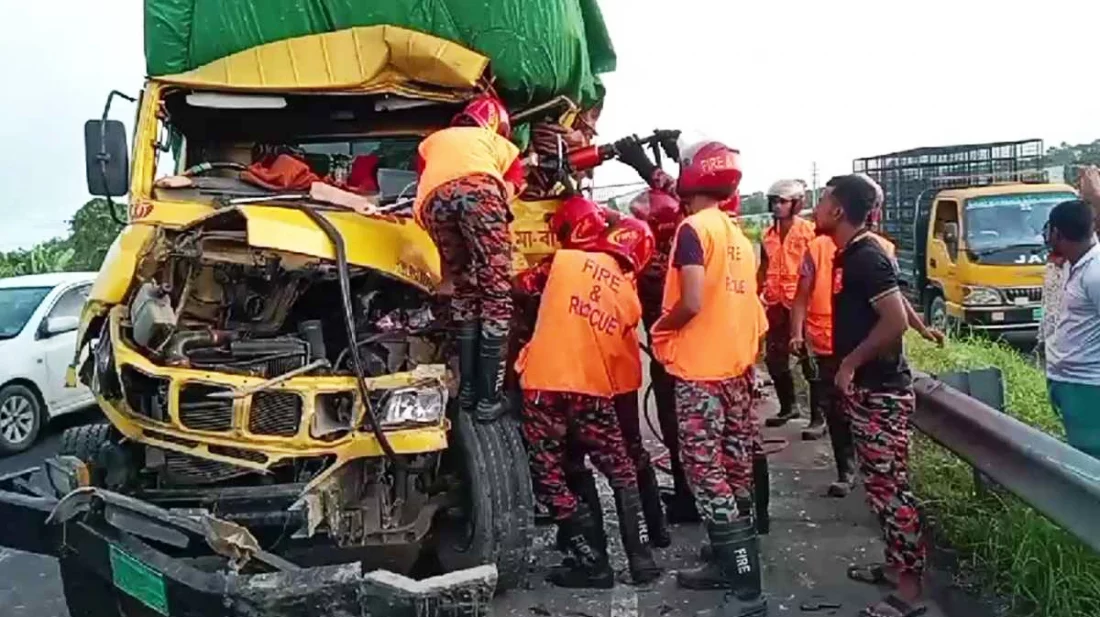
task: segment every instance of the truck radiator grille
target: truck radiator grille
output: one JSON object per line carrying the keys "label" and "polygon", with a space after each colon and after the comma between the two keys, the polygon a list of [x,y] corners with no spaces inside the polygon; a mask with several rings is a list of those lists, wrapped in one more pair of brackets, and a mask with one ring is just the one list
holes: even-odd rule
{"label": "truck radiator grille", "polygon": [[1029,302],[1041,302],[1042,296],[1042,287],[1026,287],[1004,288],[1003,292],[1008,303],[1016,303],[1018,298],[1022,298]]}
{"label": "truck radiator grille", "polygon": [[287,437],[295,435],[298,431],[302,416],[303,406],[302,400],[297,394],[274,391],[266,391],[255,394],[252,399],[248,428],[252,434],[282,436]]}
{"label": "truck radiator grille", "polygon": [[226,388],[214,387],[198,384],[187,384],[181,387],[179,395],[179,415],[180,421],[186,428],[194,430],[219,431],[227,431],[231,429],[233,424],[233,400],[211,399],[209,395],[216,392],[227,392]]}
{"label": "truck radiator grille", "polygon": [[251,470],[233,465],[201,458],[171,451],[165,451],[164,468],[164,476],[171,482],[181,484],[204,484],[215,483],[251,473]]}

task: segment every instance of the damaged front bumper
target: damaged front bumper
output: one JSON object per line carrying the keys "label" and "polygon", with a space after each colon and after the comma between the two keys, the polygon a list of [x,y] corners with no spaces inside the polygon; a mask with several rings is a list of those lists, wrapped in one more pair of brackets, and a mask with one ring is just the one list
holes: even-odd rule
{"label": "damaged front bumper", "polygon": [[245,528],[198,511],[173,512],[114,492],[89,487],[79,488],[59,499],[40,486],[51,484],[49,475],[31,469],[0,478],[0,546],[55,557],[82,576],[96,577],[148,607],[156,615],[190,617],[217,615],[260,617],[344,617],[385,615],[389,617],[488,616],[497,578],[496,566],[486,565],[419,581],[386,571],[364,572],[360,563],[303,568],[262,549]]}

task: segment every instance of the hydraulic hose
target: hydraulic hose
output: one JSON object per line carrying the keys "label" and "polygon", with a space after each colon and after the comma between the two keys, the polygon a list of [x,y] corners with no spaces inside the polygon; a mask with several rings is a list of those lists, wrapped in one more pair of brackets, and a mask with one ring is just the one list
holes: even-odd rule
{"label": "hydraulic hose", "polygon": [[356,376],[357,387],[366,412],[369,417],[372,431],[385,455],[396,470],[405,471],[404,462],[398,459],[382,428],[377,416],[372,408],[365,384],[365,374],[355,331],[355,325],[346,252],[346,246],[342,236],[332,223],[314,209],[306,205],[300,205],[296,208],[306,214],[326,235],[332,244],[336,255],[343,312],[349,346],[349,353]]}

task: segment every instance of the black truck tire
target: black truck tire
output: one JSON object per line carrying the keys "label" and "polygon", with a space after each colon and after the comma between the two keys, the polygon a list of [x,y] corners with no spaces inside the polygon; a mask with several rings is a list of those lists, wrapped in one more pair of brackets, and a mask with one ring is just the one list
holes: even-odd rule
{"label": "black truck tire", "polygon": [[455,462],[463,466],[465,472],[462,476],[466,505],[466,524],[461,532],[450,526],[440,532],[436,548],[438,561],[446,572],[495,563],[498,573],[497,592],[523,587],[527,579],[528,561],[532,544],[533,514],[530,495],[530,479],[526,456],[518,459],[509,432],[517,432],[516,422],[503,418],[493,423],[477,423],[467,413],[458,413],[454,420],[451,447],[456,450]]}
{"label": "black truck tire", "polygon": [[101,446],[110,440],[113,428],[110,424],[100,423],[69,428],[61,434],[59,449],[59,455],[73,456],[91,465],[96,463]]}

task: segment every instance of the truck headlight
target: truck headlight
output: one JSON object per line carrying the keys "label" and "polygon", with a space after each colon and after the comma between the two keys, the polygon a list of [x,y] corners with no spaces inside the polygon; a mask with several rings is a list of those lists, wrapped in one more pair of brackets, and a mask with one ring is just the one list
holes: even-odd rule
{"label": "truck headlight", "polygon": [[405,388],[390,391],[383,401],[380,417],[381,424],[386,427],[410,424],[424,425],[438,423],[443,416],[445,411],[448,397],[447,390],[442,384],[435,385]]}
{"label": "truck headlight", "polygon": [[964,297],[963,304],[970,306],[977,306],[1000,305],[1004,303],[1001,295],[999,291],[995,289],[987,287],[972,287],[964,286]]}

